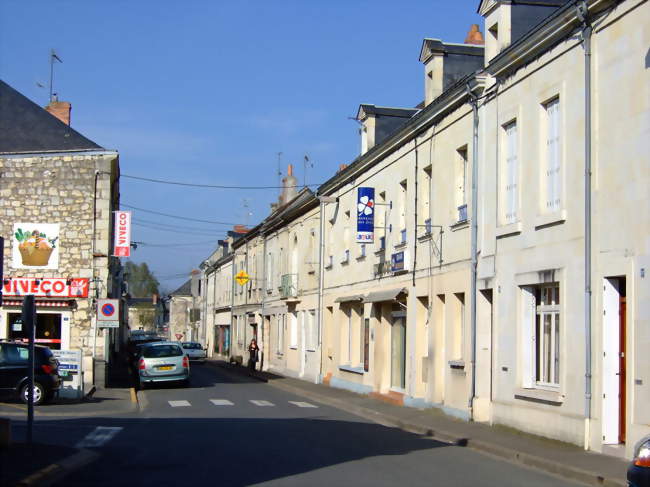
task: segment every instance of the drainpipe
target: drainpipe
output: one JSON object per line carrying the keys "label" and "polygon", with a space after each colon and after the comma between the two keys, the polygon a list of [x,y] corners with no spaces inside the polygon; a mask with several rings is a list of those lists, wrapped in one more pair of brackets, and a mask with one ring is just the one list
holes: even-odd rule
{"label": "drainpipe", "polygon": [[[262,322],[262,338],[261,361],[260,366],[261,370],[264,370],[265,362],[265,353],[267,344],[264,340],[264,331],[265,319],[264,310],[267,291],[267,240],[266,236],[260,230],[260,237],[263,238],[263,268],[262,273],[263,287],[261,303],[262,312],[261,316]],[[268,335],[270,340],[270,318],[269,321],[269,326]],[[268,343],[270,353],[270,342],[269,345]]]}
{"label": "drainpipe", "polygon": [[[94,304],[96,305],[98,296],[98,284],[95,278],[95,264],[96,242],[97,201],[97,190],[98,178],[100,174],[100,170],[95,170],[93,193],[93,210],[92,233],[92,240],[91,244],[92,248],[91,255],[91,273],[92,279],[95,289],[95,295]],[[92,315],[91,318],[93,333],[92,358],[93,366],[93,375],[92,373],[93,380],[92,384],[95,385],[94,363],[95,361],[97,336],[98,326],[97,328],[96,306],[92,306],[91,307],[91,311]]]}
{"label": "drainpipe", "polygon": [[477,304],[477,239],[478,227],[477,223],[478,217],[478,133],[479,126],[478,107],[478,99],[472,92],[468,84],[467,90],[472,108],[473,118],[472,164],[471,223],[471,284],[470,295],[471,357],[471,390],[468,405],[471,420],[474,420],[474,400],[476,393],[476,354],[477,314],[476,310]]}
{"label": "drainpipe", "polygon": [[584,87],[585,121],[584,125],[585,139],[585,172],[584,176],[585,200],[585,245],[584,249],[585,257],[584,265],[585,269],[585,300],[584,304],[585,322],[585,403],[584,408],[585,426],[584,449],[589,450],[590,440],[591,396],[592,362],[591,353],[592,332],[591,327],[591,130],[591,45],[592,27],[588,18],[588,7],[584,0],[576,5],[576,14],[582,25],[582,43],[584,51]]}
{"label": "drainpipe", "polygon": [[318,258],[319,272],[318,299],[318,327],[319,335],[320,361],[319,382],[323,382],[323,321],[322,317],[323,313],[324,272],[324,262],[323,258],[324,254],[324,232],[325,226],[324,215],[325,205],[328,203],[335,203],[338,198],[325,196],[318,196],[320,206],[319,219],[319,260]]}

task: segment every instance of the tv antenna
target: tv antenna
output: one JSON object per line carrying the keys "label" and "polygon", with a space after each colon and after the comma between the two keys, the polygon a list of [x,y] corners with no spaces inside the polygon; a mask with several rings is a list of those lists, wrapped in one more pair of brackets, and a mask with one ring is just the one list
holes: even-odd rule
{"label": "tv antenna", "polygon": [[278,158],[278,167],[277,171],[278,181],[278,187],[282,187],[282,179],[281,162],[281,158],[283,154],[282,152],[278,152],[277,154]]}
{"label": "tv antenna", "polygon": [[307,167],[312,168],[314,167],[313,163],[306,154],[304,157],[303,164],[303,181],[304,185],[302,186],[307,187]]}
{"label": "tv antenna", "polygon": [[56,53],[54,49],[51,49],[50,56],[50,73],[49,94],[49,98],[50,102],[54,101],[54,96],[56,95],[53,91],[54,67],[54,62],[57,61],[60,63],[64,63]]}
{"label": "tv antenna", "polygon": [[250,210],[249,198],[243,198],[242,200],[242,204],[244,211],[244,221],[245,227],[248,227],[249,223],[249,217],[253,214]]}

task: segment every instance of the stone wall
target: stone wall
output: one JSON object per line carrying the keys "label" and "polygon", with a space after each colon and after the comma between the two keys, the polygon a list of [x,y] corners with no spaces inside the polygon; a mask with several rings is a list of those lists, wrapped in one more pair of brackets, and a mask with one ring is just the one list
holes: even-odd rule
{"label": "stone wall", "polygon": [[[70,348],[82,348],[86,355],[92,353],[92,318],[94,314],[93,297],[111,297],[114,293],[114,284],[110,273],[118,268],[119,262],[110,256],[112,241],[112,211],[116,209],[119,201],[118,181],[119,165],[117,153],[103,151],[96,153],[66,153],[53,155],[5,156],[0,157],[0,235],[5,236],[5,248],[4,277],[72,277],[87,278],[91,280],[88,298],[76,299],[72,314],[70,330]],[[12,269],[12,242],[13,226],[18,222],[59,224],[59,269]],[[104,347],[98,346],[98,354],[100,357]],[[93,246],[93,229],[96,234]],[[93,209],[97,215],[94,222]],[[102,341],[100,332],[98,344]]]}

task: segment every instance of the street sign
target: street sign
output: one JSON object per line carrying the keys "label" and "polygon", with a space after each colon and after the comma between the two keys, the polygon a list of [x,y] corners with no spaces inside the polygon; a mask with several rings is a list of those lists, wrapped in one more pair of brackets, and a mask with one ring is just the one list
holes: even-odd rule
{"label": "street sign", "polygon": [[110,321],[98,320],[98,326],[101,328],[119,328],[119,321]]}
{"label": "street sign", "polygon": [[106,321],[108,322],[119,321],[119,299],[98,299],[97,306],[97,321]]}
{"label": "street sign", "polygon": [[177,340],[181,340],[183,338],[183,334],[176,333],[175,336]]}
{"label": "street sign", "polygon": [[243,286],[244,285],[249,282],[250,278],[250,276],[243,270],[240,271],[240,272],[236,274],[235,279],[239,285]]}

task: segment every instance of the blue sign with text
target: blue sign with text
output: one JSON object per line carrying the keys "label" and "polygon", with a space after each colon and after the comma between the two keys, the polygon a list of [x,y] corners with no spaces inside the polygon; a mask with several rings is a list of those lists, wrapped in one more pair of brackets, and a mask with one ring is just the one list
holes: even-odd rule
{"label": "blue sign with text", "polygon": [[358,187],[357,208],[357,232],[356,241],[360,243],[366,243],[373,242],[374,236],[375,191],[375,189],[370,187]]}

